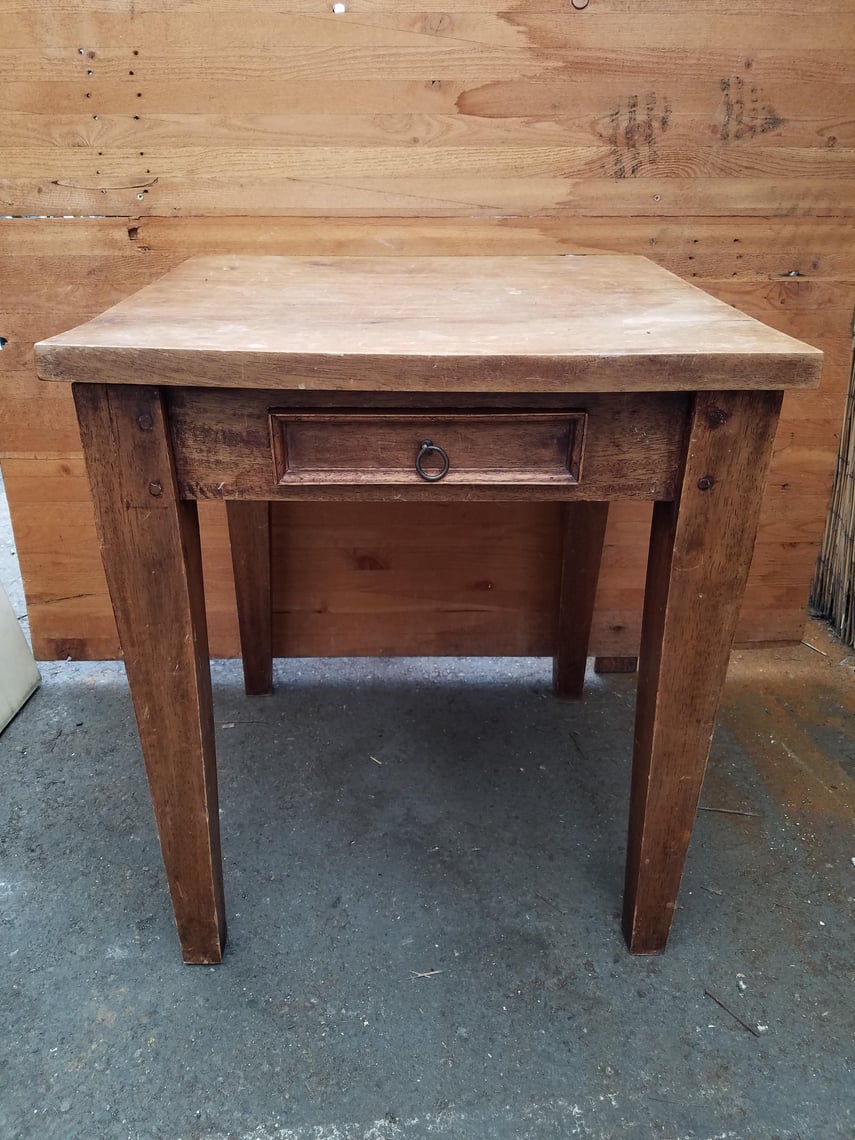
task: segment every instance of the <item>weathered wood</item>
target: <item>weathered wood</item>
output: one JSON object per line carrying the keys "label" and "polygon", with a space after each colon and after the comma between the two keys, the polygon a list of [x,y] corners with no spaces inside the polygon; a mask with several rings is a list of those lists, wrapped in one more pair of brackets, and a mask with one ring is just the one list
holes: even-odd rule
{"label": "weathered wood", "polygon": [[268,502],[246,502],[230,501],[226,506],[235,588],[245,689],[247,695],[264,695],[272,692],[272,617],[270,507]]}
{"label": "weathered wood", "polygon": [[[680,0],[599,0],[595,13],[613,16],[622,14],[643,15],[649,20],[653,17],[686,14]],[[388,0],[365,0],[359,11],[380,19],[393,19],[403,14],[415,17],[422,13],[449,12],[449,5],[438,0],[399,0],[391,8]],[[180,9],[174,9],[167,0],[136,0],[135,14],[155,14],[204,11],[206,17],[233,15],[234,10],[226,0],[185,0]],[[27,15],[45,22],[49,17],[53,21],[60,12],[68,12],[71,20],[78,18],[81,0],[66,0],[46,14],[43,0],[0,0],[0,12]],[[741,6],[727,11],[742,11],[747,16],[769,14],[776,16],[804,17],[804,7],[795,0],[741,0]],[[513,12],[566,13],[570,10],[559,0],[514,0]],[[477,14],[508,13],[507,0],[465,0],[465,11]],[[257,15],[268,16],[271,8],[262,0],[242,0],[238,19],[241,29]],[[832,13],[848,14],[851,10],[846,0],[815,0],[811,11],[817,14]],[[692,11],[702,18],[714,18],[722,14],[720,0],[695,0]],[[313,0],[288,0],[287,5],[278,11],[288,14],[319,14]],[[127,14],[122,0],[99,0],[98,12]],[[582,20],[590,17],[591,12],[573,9],[574,17]],[[336,18],[325,12],[330,21]],[[798,30],[805,26],[797,21]],[[764,26],[768,35],[768,21]]]}
{"label": "weathered wood", "polygon": [[536,492],[540,487],[565,488],[579,484],[587,415],[585,411],[515,409],[505,412],[495,408],[482,412],[469,409],[406,410],[399,408],[379,411],[376,405],[370,403],[344,411],[317,410],[272,410],[269,417],[278,486],[298,485],[319,492],[370,486],[396,488],[407,486],[425,490],[426,483],[439,498],[448,487],[496,489],[507,485]]}
{"label": "weathered wood", "polygon": [[[427,218],[373,217],[140,217],[136,208],[127,218],[55,218],[49,219],[0,219],[0,268],[15,271],[21,288],[6,300],[11,313],[38,313],[41,321],[52,318],[51,333],[81,323],[194,255],[396,256],[521,255],[604,253],[643,254],[661,266],[688,279],[697,278],[708,291],[715,280],[747,289],[742,306],[754,316],[752,296],[775,282],[788,288],[783,299],[793,292],[853,280],[852,246],[838,219],[808,216],[785,218],[730,216],[718,218],[574,218],[571,226],[563,216],[466,217]],[[84,276],[92,291],[52,290],[49,280],[63,281],[74,271]]]}
{"label": "weathered wood", "polygon": [[[855,18],[842,0],[833,8],[790,11],[770,44],[768,9],[752,0],[723,11],[695,3],[689,12],[667,3],[628,5],[607,11],[603,4],[585,15],[555,0],[508,4],[465,0],[465,4],[447,4],[438,17],[428,4],[367,4],[356,20],[336,18],[331,11],[312,8],[308,0],[275,10],[243,1],[239,13],[209,3],[172,9],[142,5],[134,13],[134,35],[141,41],[197,45],[197,54],[190,60],[160,55],[137,64],[141,78],[147,74],[204,68],[214,82],[220,67],[230,80],[239,66],[222,57],[229,47],[236,53],[251,51],[262,36],[270,48],[262,60],[255,59],[254,77],[274,69],[280,58],[295,47],[382,45],[427,50],[446,39],[454,43],[463,39],[482,46],[526,47],[520,30],[533,46],[575,50],[597,49],[607,36],[617,51],[647,50],[664,52],[669,41],[680,42],[688,52],[709,59],[710,49],[728,41],[728,59],[736,54],[729,44],[741,36],[743,52],[754,46],[776,53],[839,49],[855,35]],[[44,40],[49,29],[55,43],[78,44],[80,5],[68,4],[46,13],[43,4],[23,3],[5,12],[9,29],[2,48],[10,55],[16,50],[18,74],[30,69],[48,54]],[[126,12],[119,8],[111,12],[104,7],[88,11],[88,42],[111,53],[129,49]],[[63,59],[60,72],[75,77],[80,73],[79,59]],[[674,76],[689,86],[693,76]]]}
{"label": "weathered wood", "polygon": [[[616,150],[614,111],[627,117],[617,130],[629,126],[630,104],[610,93],[608,81],[570,85],[565,81],[541,86],[499,85],[494,102],[502,103],[517,90],[535,115],[522,115],[522,107],[507,106],[502,116],[463,114],[455,107],[456,98],[489,100],[490,92],[467,91],[464,83],[446,83],[441,90],[414,83],[360,83],[360,112],[332,114],[335,95],[315,81],[292,88],[296,105],[271,113],[269,108],[232,114],[200,108],[192,114],[160,113],[135,120],[126,113],[101,114],[97,123],[67,111],[37,118],[23,111],[0,111],[0,122],[14,169],[33,171],[47,148],[89,174],[93,155],[75,154],[74,137],[108,148],[112,165],[147,158],[158,163],[159,176],[174,175],[207,144],[219,166],[237,165],[245,157],[254,168],[262,152],[299,162],[298,148],[315,148],[314,166],[322,159],[317,147],[338,148],[355,162],[380,148],[397,163],[416,148],[439,150],[446,165],[452,164],[455,153],[473,149],[497,164],[495,148],[502,145],[513,154],[529,153],[539,166],[562,161],[599,176],[612,177],[622,158]],[[834,97],[845,98],[842,82],[827,85],[825,100],[818,90],[816,102],[769,132],[763,118],[743,118],[741,128],[751,147],[722,147],[709,125],[723,126],[724,103],[714,85],[682,93],[678,110],[672,106],[665,131],[657,124],[657,161],[664,175],[688,177],[705,158],[718,176],[771,173],[788,161],[795,164],[790,179],[806,174],[809,154],[817,159],[820,174],[837,171],[852,157],[846,153],[855,143],[852,123],[834,121]],[[636,103],[639,132],[648,137],[656,109],[665,112],[666,104],[657,96]],[[798,97],[781,77],[765,88],[784,114]],[[548,98],[575,99],[577,113],[547,113]],[[408,109],[392,116],[379,108],[397,90]],[[834,128],[838,144],[822,153],[821,143]],[[624,162],[631,171],[631,152],[624,132]],[[650,171],[648,154],[638,149],[636,159]],[[612,103],[612,113],[604,116],[603,106]],[[212,102],[219,103],[222,96],[212,91]]]}
{"label": "weathered wood", "polygon": [[[554,650],[561,549],[561,507],[555,503],[385,503],[274,503],[274,563],[288,569],[274,580],[274,643],[276,654],[301,655],[307,647],[314,656],[347,656],[352,649],[375,656],[420,655],[483,655],[494,651],[515,655],[537,645],[537,653],[550,656]],[[517,606],[528,615],[523,628],[516,623]]]}
{"label": "weathered wood", "polygon": [[593,502],[566,504],[563,508],[563,543],[556,645],[553,661],[553,691],[558,698],[577,699],[582,697],[593,614],[609,508],[608,502]]}
{"label": "weathered wood", "polygon": [[[455,148],[449,156],[437,155],[438,171],[431,155],[416,165],[405,148],[363,149],[355,156],[331,147],[312,163],[296,148],[274,165],[269,157],[245,156],[251,171],[231,170],[220,179],[200,183],[194,197],[198,213],[232,215],[246,207],[245,186],[260,187],[273,166],[268,188],[251,213],[300,216],[336,213],[348,216],[452,216],[465,212],[482,218],[504,213],[571,213],[577,216],[638,216],[657,217],[749,215],[787,217],[811,199],[816,216],[852,217],[855,212],[851,152],[830,161],[814,149],[790,158],[790,168],[802,176],[786,180],[788,158],[773,151],[760,177],[751,177],[758,164],[735,157],[729,164],[730,177],[724,177],[717,149],[675,156],[674,166],[684,162],[693,170],[693,177],[676,180],[654,171],[646,178],[616,178],[609,170],[615,159],[606,147],[581,156],[529,155],[530,147],[504,148],[497,145],[492,152]],[[95,172],[87,176],[79,161],[67,163],[75,173],[65,182],[26,177],[0,198],[0,207],[25,211],[67,209],[78,215],[100,207],[110,217],[165,215],[186,209],[185,168],[160,181],[151,166],[106,177]],[[199,147],[194,162],[203,166],[208,154]],[[705,178],[706,167],[719,168],[720,178]],[[376,172],[384,167],[398,168],[395,175],[381,176]],[[242,158],[225,151],[228,162]],[[531,174],[518,173],[531,165]]]}
{"label": "weathered wood", "polygon": [[324,214],[557,214],[673,217],[736,214],[852,213],[852,121],[847,117],[853,17],[844,5],[769,13],[768,4],[742,0],[723,10],[673,5],[590,4],[583,12],[551,0],[502,4],[470,0],[463,6],[371,6],[337,16],[299,0],[286,10],[201,4],[137,9],[129,29],[126,12],[64,2],[27,4],[4,13],[0,123],[5,144],[2,196],[8,214]]}
{"label": "weathered wood", "polygon": [[[444,396],[436,393],[323,393],[267,391],[183,390],[168,395],[171,428],[178,444],[178,476],[182,497],[195,498],[319,499],[326,495],[336,501],[377,499],[470,501],[504,499],[604,499],[618,491],[627,499],[671,498],[675,492],[687,398],[683,392],[643,396],[576,394],[570,397],[537,393],[525,399],[526,415],[545,417],[523,435],[508,417],[520,415],[519,398],[508,394]],[[371,467],[381,458],[388,463],[389,447],[376,439],[369,446],[364,431],[382,429],[382,419],[365,417],[367,408],[399,413],[422,410],[421,419],[438,426],[441,413],[448,433],[455,417],[468,410],[472,417],[453,428],[454,451],[465,467],[430,487],[414,475],[414,453],[406,452],[406,473],[387,471],[381,481]],[[326,466],[344,465],[344,473],[284,478],[275,474],[270,441],[270,414],[279,415],[284,403],[300,428],[319,419],[320,434],[346,428],[345,450],[336,443],[327,448]],[[567,455],[561,457],[566,473],[559,479],[545,462],[546,426],[572,409],[586,415],[585,427],[574,437],[576,480],[567,479]],[[280,466],[286,462],[274,423],[274,451],[278,448]],[[309,439],[316,452],[320,444],[315,432]],[[478,461],[473,469],[465,453]],[[490,471],[478,469],[478,463],[490,465]],[[505,474],[493,468],[501,462]]]}
{"label": "weathered wood", "polygon": [[322,390],[429,391],[597,392],[684,391],[693,389],[812,388],[818,385],[823,353],[729,307],[644,258],[619,256],[476,258],[298,258],[266,257],[194,258],[86,324],[35,345],[37,372],[44,380],[138,384],[142,379],[169,385]]}
{"label": "weathered wood", "polygon": [[[817,369],[821,353],[779,338],[753,321],[746,337],[734,334],[716,367],[731,375],[722,390],[696,390],[694,373],[676,377],[676,365],[715,328],[701,331],[692,303],[697,292],[672,277],[657,303],[672,310],[659,329],[650,317],[650,298],[627,292],[615,272],[595,258],[572,269],[578,304],[586,293],[599,326],[586,350],[600,355],[604,421],[610,405],[618,418],[629,401],[612,393],[612,366],[628,357],[639,361],[638,384],[652,408],[663,400],[652,382],[671,376],[662,355],[673,357],[673,384],[682,384],[692,407],[687,421],[684,406],[665,395],[668,430],[683,435],[682,460],[674,499],[654,505],[641,647],[623,925],[631,952],[650,953],[665,949],[758,525],[783,392],[800,375],[801,359]],[[158,390],[131,380],[121,386],[74,385],[102,536],[104,562],[128,661],[154,802],[164,826],[171,821],[164,847],[185,956],[200,961],[211,947],[200,950],[185,926],[201,927],[210,944],[212,911],[206,906],[217,886],[219,864],[198,866],[201,840],[212,854],[210,811],[198,826],[211,792],[198,773],[214,779],[209,673],[200,695],[199,652],[206,652],[200,552],[196,528],[181,530],[186,504],[171,451],[198,453],[193,431],[180,423],[182,385],[167,402]],[[194,377],[194,357],[235,366],[239,391],[253,362],[240,354],[259,349],[290,368],[296,350],[308,359],[303,375],[351,349],[349,379],[341,385],[355,406],[267,411],[280,487],[295,469],[321,502],[337,489],[320,477],[342,462],[334,474],[389,493],[388,473],[403,461],[395,454],[402,424],[409,431],[417,411],[388,406],[398,389],[413,400],[401,333],[414,333],[413,313],[424,303],[424,280],[438,287],[437,261],[409,262],[411,282],[390,262],[389,275],[401,292],[394,300],[373,262],[341,260],[320,275],[326,301],[345,302],[380,281],[372,304],[360,314],[361,332],[336,323],[309,329],[309,297],[318,265],[247,259],[228,267],[197,258],[189,270],[188,308],[168,288],[143,290],[144,304],[125,306],[130,316],[123,334],[121,316],[100,347],[125,352],[128,374],[143,366],[141,316],[147,315],[154,342],[184,356],[182,375]],[[588,501],[562,507],[563,551],[555,643],[554,686],[560,696],[579,695],[583,679],[608,508],[605,502]],[[555,468],[555,433],[572,478],[581,475],[579,450],[573,458],[576,430],[591,414],[587,408],[575,416],[546,410],[519,412],[531,380],[517,378],[513,410],[492,409],[493,432],[516,417],[519,422],[500,448],[515,484]],[[524,356],[514,357],[497,325],[480,359],[473,342],[468,352],[446,306],[424,330],[424,358],[441,366],[451,357],[469,361],[471,387],[477,395],[483,368],[498,375],[523,358],[532,376],[549,367],[561,342],[548,320],[533,330]],[[529,301],[544,280],[551,291],[561,280],[550,281],[546,266],[528,280],[533,260],[441,259],[458,307],[472,303],[472,324],[484,323],[484,312],[500,311],[511,280],[526,286],[517,293]],[[266,636],[269,614],[269,507],[261,513],[261,543],[256,536],[243,544],[238,530],[248,523],[233,503],[239,591],[249,653],[269,660],[269,638],[263,646],[249,645],[259,606]],[[490,417],[477,408],[466,409],[461,394],[429,402],[421,414],[461,450],[471,449],[470,471],[464,466],[464,487],[492,469]],[[181,764],[178,782],[157,739],[146,739],[152,713],[160,714],[169,681],[154,680],[152,666],[165,664],[171,681],[183,671],[196,684],[173,700],[172,712],[205,742],[198,764]],[[214,416],[206,449],[216,466],[238,466],[247,452],[260,453],[245,405],[264,407],[265,393],[232,396],[222,406],[240,413],[234,418]],[[56,340],[67,375],[82,375],[74,355],[91,362],[100,322]],[[384,355],[399,366],[397,387],[391,377],[375,408],[371,396],[360,399],[360,375]],[[195,847],[172,860],[175,820],[184,799],[195,826]],[[224,273],[240,281],[244,316],[225,345],[220,338],[237,296],[216,288]],[[777,391],[743,380],[745,390],[733,391],[754,360],[777,367]],[[175,598],[174,628],[165,634],[151,619],[156,589]],[[647,432],[636,429],[627,452],[647,455]],[[355,426],[375,459],[363,468],[363,449],[351,446]],[[184,910],[187,893],[182,884],[192,882],[196,915]],[[478,289],[478,270],[501,289]],[[141,527],[148,539],[148,559],[139,557]],[[167,509],[149,511],[143,490]],[[216,303],[208,307],[199,300],[209,286]],[[637,261],[640,278],[649,277],[649,262]],[[619,339],[631,329],[639,339],[623,345]]]}
{"label": "weathered wood", "polygon": [[188,963],[220,962],[226,935],[221,866],[212,702],[196,504],[179,500],[162,398],[156,389],[84,385],[74,391],[97,520],[103,560],[121,640],[183,956]]}
{"label": "weathered wood", "polygon": [[682,491],[677,501],[654,506],[640,657],[623,929],[630,949],[637,953],[661,953],[668,938],[708,756],[720,696],[753,550],[764,483],[771,456],[781,399],[778,392],[730,393],[704,393],[697,396],[689,431]]}
{"label": "weathered wood", "polygon": [[638,666],[638,658],[633,656],[599,656],[594,658],[594,671],[598,674],[627,673],[636,673]]}

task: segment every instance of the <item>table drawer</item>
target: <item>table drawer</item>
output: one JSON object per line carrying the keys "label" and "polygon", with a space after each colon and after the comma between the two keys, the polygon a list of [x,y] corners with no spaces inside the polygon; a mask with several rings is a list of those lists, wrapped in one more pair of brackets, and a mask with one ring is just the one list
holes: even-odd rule
{"label": "table drawer", "polygon": [[326,412],[273,411],[270,415],[271,435],[277,483],[281,485],[392,484],[525,484],[529,485],[576,484],[580,481],[586,416],[584,412],[389,412],[377,413],[356,411]]}
{"label": "table drawer", "polygon": [[[686,393],[539,395],[524,403],[500,394],[421,394],[412,401],[398,393],[353,394],[266,390],[245,392],[205,389],[171,389],[166,397],[180,493],[186,499],[235,499],[371,501],[555,501],[620,499],[669,500],[675,495],[689,405]],[[415,472],[415,460],[425,439],[445,449],[449,458],[449,471],[443,479],[428,483]],[[436,473],[437,453],[422,464],[428,473]]]}

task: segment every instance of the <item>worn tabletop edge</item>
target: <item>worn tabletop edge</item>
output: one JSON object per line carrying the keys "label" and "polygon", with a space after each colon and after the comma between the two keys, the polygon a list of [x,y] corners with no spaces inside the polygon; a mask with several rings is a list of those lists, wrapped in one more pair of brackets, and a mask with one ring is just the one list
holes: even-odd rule
{"label": "worn tabletop edge", "polygon": [[167,386],[331,390],[453,391],[456,384],[488,391],[522,385],[524,391],[627,391],[688,390],[698,387],[728,389],[809,389],[819,387],[824,353],[809,346],[790,352],[616,353],[610,356],[594,355],[511,356],[353,353],[297,353],[212,349],[123,349],[100,346],[68,346],[41,342],[35,346],[36,371],[42,381],[68,383],[162,384]]}
{"label": "worn tabletop edge", "polygon": [[[334,352],[322,344],[218,344],[216,335],[202,335],[192,303],[187,315],[197,343],[177,344],[168,332],[166,342],[155,343],[145,306],[150,298],[169,296],[170,283],[207,288],[209,270],[280,263],[299,267],[296,280],[310,268],[363,265],[366,288],[375,274],[406,270],[409,258],[312,256],[196,255],[88,322],[35,344],[36,371],[41,380],[66,382],[274,388],[304,390],[453,390],[454,386],[499,391],[516,384],[528,391],[643,391],[703,388],[756,389],[812,388],[818,386],[823,353],[725,303],[641,255],[605,254],[591,255],[471,256],[418,258],[412,263],[462,270],[461,280],[470,285],[485,266],[528,263],[533,270],[575,263],[623,265],[648,281],[670,279],[677,294],[703,297],[710,311],[697,314],[701,328],[710,320],[705,344],[654,344],[647,350],[637,344],[580,344],[575,352],[554,341],[535,350],[529,345],[479,343],[419,344],[410,352],[402,342],[363,344],[343,341]],[[209,328],[218,326],[217,313],[204,313]],[[349,289],[362,280],[347,273],[344,278]],[[754,327],[762,336],[760,343],[750,341]],[[377,371],[376,384],[365,373]],[[733,344],[726,338],[738,329]]]}

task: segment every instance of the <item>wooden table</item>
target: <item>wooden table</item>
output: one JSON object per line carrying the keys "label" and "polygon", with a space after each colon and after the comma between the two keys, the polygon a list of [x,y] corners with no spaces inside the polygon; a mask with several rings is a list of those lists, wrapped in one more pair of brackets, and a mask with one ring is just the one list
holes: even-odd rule
{"label": "wooden table", "polygon": [[35,346],[40,377],[72,382],[107,574],[124,654],[183,955],[187,962],[220,962],[226,935],[219,840],[213,719],[196,500],[219,497],[227,502],[247,692],[264,693],[271,687],[269,502],[279,500],[558,500],[566,521],[553,677],[558,696],[580,696],[609,500],[628,498],[654,501],[640,656],[623,929],[631,952],[659,953],[668,938],[755,535],[783,390],[818,385],[822,353],[743,315],[639,256],[539,257],[353,258],[197,257],[89,323]]}

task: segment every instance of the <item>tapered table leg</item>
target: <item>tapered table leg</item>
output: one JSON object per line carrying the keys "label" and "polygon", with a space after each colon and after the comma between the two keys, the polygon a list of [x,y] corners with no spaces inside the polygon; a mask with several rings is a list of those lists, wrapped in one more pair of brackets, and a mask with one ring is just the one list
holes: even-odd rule
{"label": "tapered table leg", "polygon": [[562,564],[558,624],[553,662],[553,691],[558,698],[575,699],[582,697],[589,641],[609,506],[608,502],[579,501],[563,504]]}
{"label": "tapered table leg", "polygon": [[267,501],[226,501],[227,516],[236,594],[245,689],[247,695],[263,695],[272,692],[272,620],[270,506]]}
{"label": "tapered table leg", "polygon": [[211,688],[196,503],[179,500],[163,402],[157,388],[76,384],[74,392],[107,579],[118,626],[183,956],[188,963],[220,962],[226,935],[222,883]]}
{"label": "tapered table leg", "polygon": [[640,654],[624,912],[624,934],[632,952],[660,953],[666,945],[697,807],[720,697],[751,559],[782,394],[759,391],[697,394],[689,426],[682,486],[675,503],[657,503],[654,510]]}

